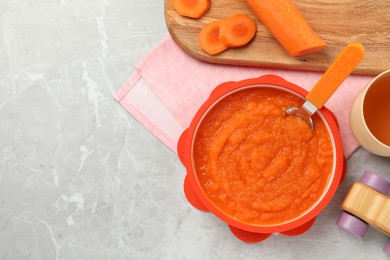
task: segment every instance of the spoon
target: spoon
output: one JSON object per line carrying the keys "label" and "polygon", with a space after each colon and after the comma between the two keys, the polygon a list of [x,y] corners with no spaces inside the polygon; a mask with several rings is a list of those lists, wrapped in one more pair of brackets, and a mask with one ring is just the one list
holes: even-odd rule
{"label": "spoon", "polygon": [[291,107],[286,110],[286,114],[299,117],[307,123],[312,132],[314,128],[314,123],[311,117],[317,110],[322,108],[324,104],[341,84],[351,73],[364,56],[365,52],[363,46],[358,42],[352,42],[346,46],[312,89],[306,96],[306,100],[302,106],[298,108],[296,107]]}

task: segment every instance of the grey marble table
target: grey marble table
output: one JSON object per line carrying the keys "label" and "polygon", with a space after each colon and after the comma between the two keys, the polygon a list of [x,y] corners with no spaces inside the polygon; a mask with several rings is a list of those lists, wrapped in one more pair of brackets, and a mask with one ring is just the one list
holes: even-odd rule
{"label": "grey marble table", "polygon": [[194,210],[184,198],[182,187],[185,172],[176,155],[146,130],[112,99],[113,94],[133,71],[136,63],[168,34],[163,19],[163,0],[51,0],[1,0],[0,5],[0,259],[240,259],[387,259],[381,248],[388,238],[370,228],[365,241],[357,240],[336,227],[335,223],[341,202],[352,182],[358,178],[366,168],[390,177],[390,159],[377,157],[359,149],[348,161],[348,174],[331,203],[320,215],[310,231],[298,237],[272,236],[263,243],[246,244],[233,237],[225,224],[211,215]]}

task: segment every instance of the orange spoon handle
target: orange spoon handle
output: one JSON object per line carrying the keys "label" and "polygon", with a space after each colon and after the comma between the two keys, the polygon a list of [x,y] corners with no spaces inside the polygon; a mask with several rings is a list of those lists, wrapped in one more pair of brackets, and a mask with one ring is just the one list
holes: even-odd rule
{"label": "orange spoon handle", "polygon": [[336,59],[323,75],[306,97],[307,101],[308,100],[319,109],[322,107],[329,98],[341,84],[351,73],[364,56],[365,52],[363,46],[358,42],[352,42],[346,46]]}

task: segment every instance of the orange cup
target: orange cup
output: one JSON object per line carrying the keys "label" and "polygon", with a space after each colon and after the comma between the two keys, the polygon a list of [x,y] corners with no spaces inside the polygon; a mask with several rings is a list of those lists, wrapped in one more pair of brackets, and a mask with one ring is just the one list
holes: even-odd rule
{"label": "orange cup", "polygon": [[212,203],[203,190],[198,180],[194,167],[194,160],[193,147],[198,128],[203,118],[212,107],[222,99],[230,94],[242,89],[268,87],[280,89],[293,94],[305,100],[307,93],[304,89],[277,76],[271,75],[268,75],[257,78],[253,78],[236,82],[227,82],[222,84],[216,88],[205,102],[199,109],[193,119],[188,129],[185,130],[181,136],[178,143],[178,154],[180,159],[186,168],[187,174],[184,184],[184,190],[188,201],[197,209],[211,212],[227,224],[234,235],[245,242],[258,242],[263,240],[273,233],[280,233],[291,236],[302,234],[310,228],[314,222],[316,217],[327,205],[333,197],[338,187],[346,172],[346,164],[344,159],[341,140],[337,122],[333,114],[327,109],[323,107],[317,111],[327,127],[332,140],[333,150],[333,169],[326,187],[323,193],[316,203],[300,216],[285,222],[273,225],[261,225],[246,223],[233,218],[225,213]]}

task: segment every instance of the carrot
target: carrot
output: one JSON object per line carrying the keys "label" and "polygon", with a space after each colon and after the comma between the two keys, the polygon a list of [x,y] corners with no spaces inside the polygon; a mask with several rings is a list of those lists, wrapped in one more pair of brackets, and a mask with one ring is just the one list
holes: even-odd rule
{"label": "carrot", "polygon": [[327,46],[326,43],[314,32],[292,0],[274,0],[270,1],[254,0],[245,0],[248,5],[260,20],[269,30],[287,52],[292,56],[298,56],[317,51]]}
{"label": "carrot", "polygon": [[189,17],[192,18],[201,18],[210,8],[211,4],[211,0],[172,0],[172,5],[176,12],[183,16]]}
{"label": "carrot", "polygon": [[252,40],[256,33],[256,22],[252,18],[245,14],[237,14],[227,18],[223,20],[217,20],[205,25],[201,30],[199,34],[199,39],[200,47],[210,55],[214,55],[219,53],[225,50],[230,47],[239,47],[247,44]]}
{"label": "carrot", "polygon": [[209,54],[212,55],[218,54],[228,48],[228,47],[224,45],[220,38],[219,39],[220,28],[224,21],[225,20],[217,20],[215,21],[205,25],[201,30],[199,34],[199,43],[201,48]]}
{"label": "carrot", "polygon": [[246,44],[255,36],[256,32],[256,21],[249,16],[245,14],[236,14],[225,19],[220,28],[220,38],[224,44],[229,47],[237,47],[242,46]]}

